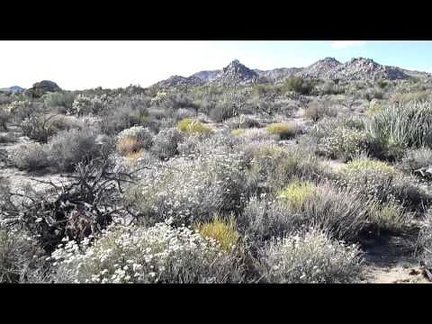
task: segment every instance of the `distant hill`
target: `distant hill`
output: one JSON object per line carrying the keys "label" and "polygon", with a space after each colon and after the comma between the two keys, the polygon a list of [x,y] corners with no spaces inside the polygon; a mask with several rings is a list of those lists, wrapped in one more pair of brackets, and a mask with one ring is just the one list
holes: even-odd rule
{"label": "distant hill", "polygon": [[21,92],[26,90],[26,89],[19,86],[15,86],[17,85],[5,88],[0,88],[0,90],[10,92]]}
{"label": "distant hill", "polygon": [[237,60],[232,61],[229,65],[220,70],[206,71],[200,71],[188,77],[185,77],[176,75],[155,84],[161,87],[167,87],[183,85],[205,85],[209,84],[226,85],[234,85],[256,83],[269,83],[278,82],[290,76],[300,76],[306,78],[311,78],[327,80],[338,79],[348,81],[360,80],[371,81],[380,79],[395,80],[404,80],[412,78],[428,79],[432,79],[432,74],[426,72],[406,70],[398,67],[382,65],[368,58],[354,58],[347,62],[343,63],[331,57],[327,57],[306,67],[278,68],[264,71],[256,69],[250,69]]}

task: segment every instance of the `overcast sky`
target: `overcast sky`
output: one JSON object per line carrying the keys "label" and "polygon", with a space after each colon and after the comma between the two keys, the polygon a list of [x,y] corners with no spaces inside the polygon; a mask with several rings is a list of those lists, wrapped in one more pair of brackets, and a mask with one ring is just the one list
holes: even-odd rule
{"label": "overcast sky", "polygon": [[236,58],[248,67],[265,70],[281,67],[303,67],[325,57],[334,57],[343,63],[354,57],[364,57],[371,58],[381,64],[398,66],[410,69],[432,72],[432,42],[396,41],[241,41],[0,41],[0,59],[2,63],[0,73],[0,88],[16,85],[26,88],[31,87],[33,83],[43,80],[51,80],[57,83],[61,88],[69,90],[87,89],[96,87],[111,88],[126,87],[131,84],[146,87],[172,75],[188,76],[202,70],[220,69]]}

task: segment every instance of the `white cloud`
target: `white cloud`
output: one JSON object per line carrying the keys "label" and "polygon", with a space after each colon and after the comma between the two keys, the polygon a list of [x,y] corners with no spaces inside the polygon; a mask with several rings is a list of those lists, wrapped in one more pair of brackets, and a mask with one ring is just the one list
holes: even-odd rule
{"label": "white cloud", "polygon": [[359,47],[363,46],[368,42],[364,41],[335,41],[331,42],[331,47],[335,49],[344,49],[350,47]]}

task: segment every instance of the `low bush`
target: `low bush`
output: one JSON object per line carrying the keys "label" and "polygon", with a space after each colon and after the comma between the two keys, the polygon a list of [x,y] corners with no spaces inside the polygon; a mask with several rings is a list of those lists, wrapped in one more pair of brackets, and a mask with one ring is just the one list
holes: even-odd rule
{"label": "low bush", "polygon": [[282,238],[284,239],[270,241],[261,253],[260,271],[265,282],[274,283],[349,283],[359,281],[361,269],[361,254],[359,248],[354,245],[347,245],[342,242],[332,240],[328,234],[320,230],[312,229],[295,235]]}
{"label": "low bush", "polygon": [[274,135],[278,135],[278,137],[282,140],[289,139],[296,136],[295,135],[299,132],[299,127],[294,123],[275,123],[268,125],[266,128],[268,133]]}
{"label": "low bush", "polygon": [[54,282],[63,283],[214,283],[243,282],[243,268],[238,257],[219,248],[216,242],[206,239],[201,235],[183,227],[173,228],[165,224],[157,224],[153,227],[148,228],[134,227],[113,227],[107,231],[92,244],[85,241],[79,246],[73,241],[66,242],[52,254],[55,270],[52,277]]}
{"label": "low bush", "polygon": [[47,147],[38,143],[31,143],[20,146],[16,149],[11,156],[11,160],[12,164],[20,170],[35,171],[43,169],[50,166],[51,162],[49,158]]}
{"label": "low bush", "polygon": [[196,134],[207,134],[213,132],[213,129],[210,127],[205,125],[199,121],[193,119],[187,118],[182,120],[177,123],[177,127],[180,131],[189,135]]}

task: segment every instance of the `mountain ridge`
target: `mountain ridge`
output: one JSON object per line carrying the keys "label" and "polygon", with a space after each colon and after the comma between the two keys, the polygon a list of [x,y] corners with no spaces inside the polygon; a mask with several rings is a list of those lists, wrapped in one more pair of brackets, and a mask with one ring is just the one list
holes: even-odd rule
{"label": "mountain ridge", "polygon": [[361,57],[356,57],[344,63],[339,61],[333,57],[327,57],[305,67],[284,67],[267,70],[252,69],[246,66],[236,59],[231,62],[226,66],[219,70],[206,70],[197,72],[188,77],[174,75],[153,85],[163,87],[167,87],[185,85],[240,85],[258,83],[272,83],[281,81],[287,77],[296,76],[307,78],[312,78],[326,80],[332,80],[336,79],[348,81],[356,81],[360,80],[371,81],[375,81],[380,79],[395,80],[404,80],[412,78],[423,78],[432,79],[432,74],[427,72],[410,70],[394,66],[384,65],[378,63],[372,59]]}

